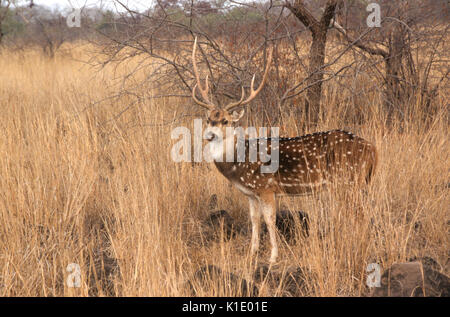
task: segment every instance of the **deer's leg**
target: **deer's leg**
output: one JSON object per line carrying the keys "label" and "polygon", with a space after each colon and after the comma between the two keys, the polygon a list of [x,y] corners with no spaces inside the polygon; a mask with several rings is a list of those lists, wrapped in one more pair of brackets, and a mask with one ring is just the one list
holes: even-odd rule
{"label": "deer's leg", "polygon": [[261,216],[259,208],[259,204],[256,198],[250,197],[249,198],[249,205],[250,215],[252,226],[251,250],[251,252],[252,257],[259,249],[260,227],[260,218]]}
{"label": "deer's leg", "polygon": [[269,234],[272,249],[271,252],[270,263],[275,263],[278,255],[278,250],[276,232],[276,212],[275,193],[268,193],[261,196],[261,211],[263,215]]}

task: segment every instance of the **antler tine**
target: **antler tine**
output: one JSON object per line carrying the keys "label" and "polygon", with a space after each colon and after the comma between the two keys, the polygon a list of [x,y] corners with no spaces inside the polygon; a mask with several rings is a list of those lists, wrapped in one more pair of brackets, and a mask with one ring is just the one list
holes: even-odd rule
{"label": "antler tine", "polygon": [[[208,75],[206,77],[205,84],[205,88],[202,87],[198,70],[195,56],[196,56],[197,41],[197,37],[195,37],[195,39],[192,54],[193,69],[195,77],[196,77],[196,83],[193,89],[192,90],[192,96],[195,102],[201,106],[211,110],[215,108],[211,101],[209,100],[208,93],[209,90]],[[202,97],[205,102],[203,102],[197,99],[196,94],[196,89],[198,88],[200,92]]]}
{"label": "antler tine", "polygon": [[228,104],[225,108],[226,110],[230,110],[235,107],[239,106],[243,101],[245,97],[245,91],[243,85],[241,88],[242,92],[241,93],[241,97],[239,101],[232,103]]}
{"label": "antler tine", "polygon": [[232,103],[228,104],[225,108],[226,110],[230,110],[233,108],[247,104],[255,98],[259,93],[262,89],[266,81],[268,76],[268,72],[272,61],[273,51],[273,47],[271,47],[268,58],[262,81],[261,82],[259,86],[255,91],[254,87],[255,75],[253,75],[250,87],[251,92],[249,96],[246,100],[243,100],[244,96],[244,89],[242,86],[242,95],[241,99],[237,102]]}
{"label": "antler tine", "polygon": [[192,92],[192,97],[195,102],[199,105],[204,107],[208,109],[212,109],[211,105],[208,104],[201,101],[197,99],[196,94],[196,90],[198,86],[198,84],[195,84],[193,89]]}

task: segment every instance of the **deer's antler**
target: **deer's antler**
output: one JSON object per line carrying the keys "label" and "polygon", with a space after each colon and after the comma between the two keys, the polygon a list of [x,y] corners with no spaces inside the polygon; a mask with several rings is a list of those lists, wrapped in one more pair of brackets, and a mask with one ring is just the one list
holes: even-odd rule
{"label": "deer's antler", "polygon": [[[205,87],[202,86],[199,75],[196,60],[197,38],[196,36],[194,43],[192,54],[193,71],[196,79],[196,83],[192,91],[192,96],[195,102],[201,106],[211,110],[217,107],[209,100],[209,87],[208,74],[206,77],[205,83]],[[250,94],[248,98],[244,100],[245,96],[245,91],[243,86],[242,88],[241,97],[239,101],[228,104],[224,109],[228,111],[236,107],[241,106],[247,104],[255,98],[259,93],[262,89],[266,81],[268,76],[268,72],[272,61],[273,53],[273,47],[271,47],[267,61],[266,66],[262,80],[259,86],[255,91],[254,87],[255,75],[253,77],[251,83],[250,90]],[[199,100],[196,96],[197,89],[199,90],[202,97],[203,101]]]}
{"label": "deer's antler", "polygon": [[[209,89],[208,74],[206,77],[205,84],[205,88],[203,88],[201,83],[200,78],[198,71],[196,60],[197,37],[195,37],[195,39],[192,54],[193,71],[196,78],[196,84],[195,84],[193,89],[192,90],[192,96],[195,102],[201,106],[202,106],[210,110],[214,109],[215,105],[210,101],[208,94]],[[204,102],[199,100],[196,96],[196,93],[197,87],[204,101]]]}
{"label": "deer's antler", "polygon": [[266,81],[268,76],[268,72],[272,61],[273,51],[273,47],[271,47],[268,58],[262,81],[259,86],[255,91],[254,87],[255,75],[253,75],[250,88],[250,94],[248,98],[244,100],[245,94],[243,86],[242,88],[241,100],[229,104],[224,108],[228,111],[236,107],[241,106],[247,104],[255,98],[259,93],[262,89]]}

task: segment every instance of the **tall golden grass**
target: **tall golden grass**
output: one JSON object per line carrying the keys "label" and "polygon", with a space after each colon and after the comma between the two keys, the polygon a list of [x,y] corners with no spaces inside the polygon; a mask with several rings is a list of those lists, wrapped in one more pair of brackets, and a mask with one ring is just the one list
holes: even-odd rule
{"label": "tall golden grass", "polygon": [[[239,296],[248,294],[227,279],[206,275],[203,281],[190,281],[198,269],[211,264],[248,280],[252,279],[256,263],[249,258],[250,235],[239,234],[233,239],[208,239],[204,232],[209,196],[217,194],[219,208],[227,210],[240,223],[247,227],[249,220],[247,200],[208,164],[174,163],[170,157],[171,144],[170,131],[176,126],[192,124],[192,116],[172,123],[172,118],[186,107],[187,100],[143,99],[118,116],[131,101],[129,97],[102,100],[114,94],[114,69],[95,70],[67,56],[59,55],[51,61],[33,50],[20,54],[4,50],[0,53],[0,152],[0,296],[191,296]],[[380,99],[366,100],[370,107],[367,124],[357,126],[342,120],[350,105],[340,105],[334,93],[327,93],[324,97],[328,112],[319,129],[345,128],[375,143],[379,152],[379,165],[368,191],[331,189],[311,196],[282,201],[289,210],[305,210],[310,216],[310,235],[290,244],[282,240],[277,270],[283,275],[299,267],[304,277],[304,296],[362,296],[368,294],[366,265],[376,262],[384,268],[412,257],[430,256],[442,265],[442,271],[448,275],[449,237],[449,168],[450,154],[447,111],[448,91],[439,91],[438,101],[442,109],[426,127],[413,117],[386,125]],[[286,296],[282,280],[278,285],[264,281],[258,284],[260,296]],[[68,287],[67,280],[70,276],[67,267],[72,262],[81,267],[81,287]],[[301,132],[299,124],[286,110],[284,131],[291,136]],[[269,242],[264,238],[260,263],[268,258]],[[74,48],[72,54],[79,57],[88,53]],[[421,119],[420,106],[412,104]],[[142,95],[153,94],[151,90],[143,90]]]}

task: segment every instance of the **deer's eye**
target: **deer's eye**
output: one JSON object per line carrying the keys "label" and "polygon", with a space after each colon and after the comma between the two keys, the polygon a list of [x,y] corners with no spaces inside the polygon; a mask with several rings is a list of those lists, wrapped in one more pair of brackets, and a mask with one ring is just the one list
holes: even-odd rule
{"label": "deer's eye", "polygon": [[223,118],[222,122],[224,125],[228,124],[228,120],[224,119]]}
{"label": "deer's eye", "polygon": [[207,122],[208,125],[210,123],[210,119],[208,117]]}

